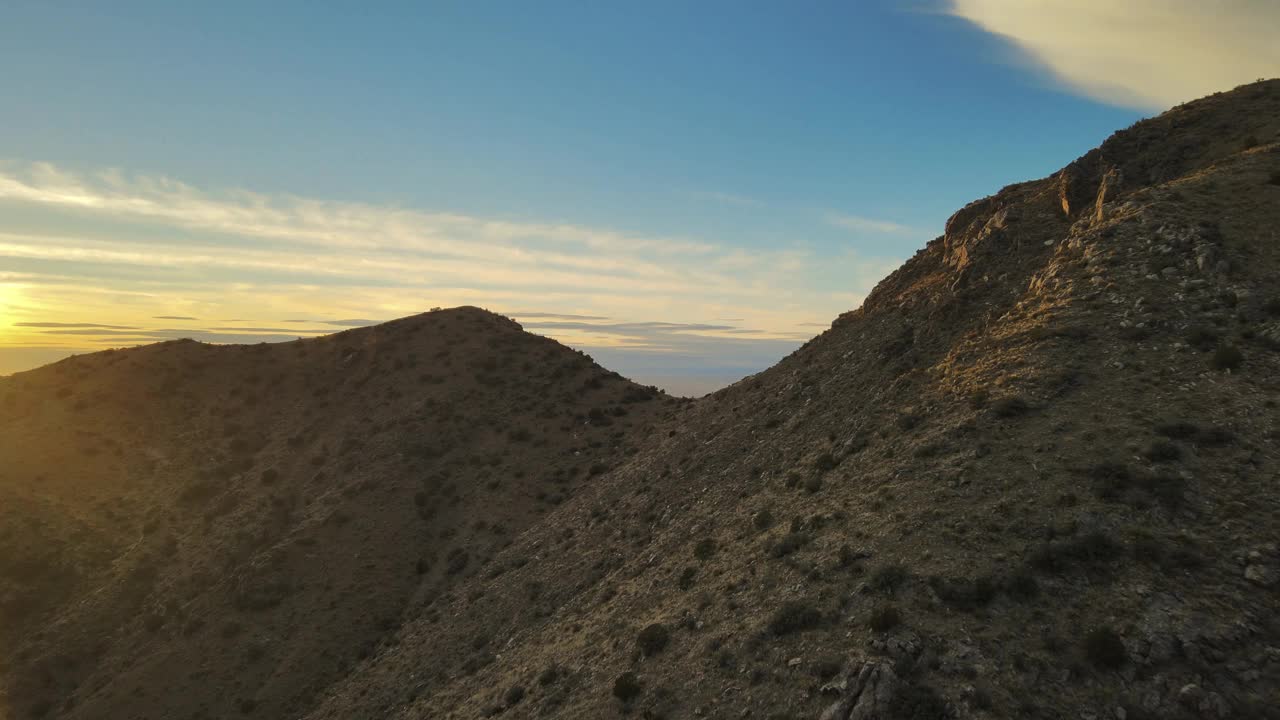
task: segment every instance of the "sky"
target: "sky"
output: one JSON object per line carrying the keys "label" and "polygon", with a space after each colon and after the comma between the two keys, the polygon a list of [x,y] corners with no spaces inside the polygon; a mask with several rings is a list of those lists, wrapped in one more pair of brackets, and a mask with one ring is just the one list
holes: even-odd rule
{"label": "sky", "polygon": [[585,350],[608,368],[681,394],[698,395],[765,368],[826,327],[941,230],[949,213],[1008,184],[1049,174],[1136,120],[1206,94],[1280,73],[1280,4],[1269,0],[960,0],[559,2],[36,2],[7,0],[0,20],[0,374],[25,370],[73,354],[185,336],[208,342],[272,342],[308,337],[442,307],[476,305],[513,317],[528,329]]}

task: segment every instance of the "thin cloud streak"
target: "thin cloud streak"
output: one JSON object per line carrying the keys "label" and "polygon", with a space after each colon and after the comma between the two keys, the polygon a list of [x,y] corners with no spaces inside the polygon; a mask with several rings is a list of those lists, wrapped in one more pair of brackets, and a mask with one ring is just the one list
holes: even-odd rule
{"label": "thin cloud streak", "polygon": [[763,204],[759,200],[738,194],[718,191],[694,191],[689,194],[696,198],[709,199],[723,204],[741,207],[755,206],[757,207]]}
{"label": "thin cloud streak", "polygon": [[137,328],[129,326],[109,325],[105,324],[83,323],[43,322],[19,322],[12,324],[16,327],[31,328],[77,328],[86,329],[91,328],[117,330],[136,330]]}
{"label": "thin cloud streak", "polygon": [[593,320],[598,321],[609,320],[610,318],[603,316],[585,315],[561,313],[535,312],[508,311],[502,314],[515,318],[540,318],[570,320]]}
{"label": "thin cloud streak", "polygon": [[904,235],[917,234],[918,231],[908,226],[891,221],[876,219],[855,215],[832,213],[827,215],[827,221],[830,225],[840,228],[853,231],[897,235]]}

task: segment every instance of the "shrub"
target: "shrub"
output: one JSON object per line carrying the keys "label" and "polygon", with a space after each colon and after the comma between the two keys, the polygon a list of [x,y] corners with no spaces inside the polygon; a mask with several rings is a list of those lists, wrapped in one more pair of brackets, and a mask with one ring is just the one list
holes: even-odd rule
{"label": "shrub", "polygon": [[844,544],[839,548],[837,556],[837,566],[843,568],[850,568],[855,566],[859,560],[867,555],[854,550],[850,545]]}
{"label": "shrub", "polygon": [[525,689],[521,686],[516,685],[508,689],[504,696],[504,701],[507,706],[513,706],[519,703],[525,696]]}
{"label": "shrub", "polygon": [[1175,508],[1181,505],[1184,499],[1185,481],[1182,477],[1174,475],[1152,475],[1141,481],[1138,486],[1141,490],[1149,494],[1167,508]]}
{"label": "shrub", "polygon": [[537,679],[539,685],[546,686],[553,684],[560,677],[560,668],[553,664],[546,667],[539,675]]}
{"label": "shrub", "polygon": [[951,716],[946,703],[938,693],[928,686],[913,683],[903,686],[890,702],[889,717],[898,718],[905,720],[945,720]]}
{"label": "shrub", "polygon": [[792,600],[786,602],[776,610],[768,624],[768,631],[775,636],[781,636],[818,627],[823,621],[822,613],[815,607],[807,601]]}
{"label": "shrub", "polygon": [[1215,370],[1222,371],[1238,369],[1243,362],[1243,355],[1241,351],[1233,345],[1223,344],[1217,348],[1210,360],[1210,367]]}
{"label": "shrub", "polygon": [[971,610],[988,605],[995,597],[997,590],[997,586],[994,580],[989,576],[983,576],[973,580],[963,578],[953,580],[935,576],[930,579],[930,586],[942,601],[951,606],[964,610]]}
{"label": "shrub", "polygon": [[1099,531],[1093,531],[1082,536],[1056,543],[1047,543],[1033,552],[1029,560],[1031,566],[1039,570],[1050,572],[1063,572],[1073,564],[1094,565],[1108,562],[1116,557],[1121,551],[1120,546],[1107,535]]}
{"label": "shrub", "polygon": [[445,572],[449,575],[455,575],[463,571],[469,563],[469,554],[459,548],[454,548],[447,557]]}
{"label": "shrub", "polygon": [[872,630],[878,632],[885,632],[897,626],[901,623],[901,614],[895,606],[887,604],[882,604],[873,609],[867,619],[867,626]]}
{"label": "shrub", "polygon": [[687,590],[691,588],[695,581],[697,572],[694,567],[686,567],[682,572],[678,580],[678,585],[681,590]]}
{"label": "shrub", "polygon": [[900,564],[889,564],[878,568],[871,574],[871,588],[885,592],[892,593],[905,581],[908,575],[906,568]]}
{"label": "shrub", "polygon": [[698,560],[705,561],[711,558],[714,554],[716,550],[716,544],[713,538],[704,538],[695,545],[693,553]]}
{"label": "shrub", "polygon": [[784,557],[793,553],[808,543],[811,539],[807,533],[793,530],[786,535],[771,547],[770,552],[773,556],[779,558]]}
{"label": "shrub", "polygon": [[637,648],[646,656],[650,656],[662,651],[668,645],[670,634],[666,627],[660,623],[655,623],[646,627],[638,634],[636,642]]}
{"label": "shrub", "polygon": [[1006,592],[1011,596],[1017,599],[1026,600],[1036,597],[1039,593],[1039,589],[1038,582],[1034,576],[1024,570],[1015,573],[1008,578],[1005,583]]}
{"label": "shrub", "polygon": [[1030,410],[1030,406],[1028,402],[1020,396],[1010,396],[998,400],[991,404],[991,412],[997,417],[1004,418],[1010,418],[1019,416],[1024,414]]}
{"label": "shrub", "polygon": [[1148,460],[1152,462],[1171,462],[1180,459],[1182,454],[1182,450],[1180,446],[1173,442],[1161,439],[1151,443],[1143,450],[1143,456]]}
{"label": "shrub", "polygon": [[[1142,506],[1152,498],[1170,509],[1182,504],[1185,480],[1175,475],[1151,474],[1136,475],[1126,466],[1120,463],[1104,462],[1091,467],[1090,473],[1094,481],[1093,488],[1095,493],[1100,499],[1117,502],[1122,501]],[[1159,456],[1169,450],[1153,450],[1152,460]]]}
{"label": "shrub", "polygon": [[1202,433],[1198,439],[1200,445],[1208,447],[1219,447],[1231,444],[1235,442],[1235,435],[1233,431],[1227,428],[1215,426],[1210,428]]}
{"label": "shrub", "polygon": [[1092,466],[1088,472],[1093,481],[1095,494],[1104,499],[1116,499],[1132,484],[1132,473],[1129,467],[1120,462],[1110,461],[1103,461]]}
{"label": "shrub", "polygon": [[1199,432],[1199,428],[1195,424],[1184,421],[1166,421],[1158,424],[1155,429],[1157,433],[1168,438],[1178,440],[1188,440],[1194,438]]}
{"label": "shrub", "polygon": [[1103,626],[1095,629],[1087,634],[1084,641],[1084,648],[1087,659],[1095,666],[1106,669],[1115,669],[1123,665],[1126,659],[1126,650],[1118,634],[1112,628]]}
{"label": "shrub", "polygon": [[814,468],[819,472],[826,472],[835,468],[838,464],[836,458],[830,452],[826,452],[819,455],[814,462]]}
{"label": "shrub", "polygon": [[1205,327],[1196,327],[1189,330],[1185,338],[1188,345],[1204,352],[1214,349],[1218,344],[1219,337],[1215,331]]}
{"label": "shrub", "polygon": [[978,389],[969,395],[968,402],[969,406],[975,410],[983,409],[987,404],[990,398],[990,392],[985,389]]}
{"label": "shrub", "polygon": [[812,674],[820,680],[825,681],[829,680],[840,672],[843,664],[838,657],[823,657],[814,663],[811,669]]}
{"label": "shrub", "polygon": [[627,671],[619,675],[615,680],[612,691],[613,695],[618,698],[624,703],[627,703],[639,696],[642,690],[642,686],[637,675],[633,672]]}

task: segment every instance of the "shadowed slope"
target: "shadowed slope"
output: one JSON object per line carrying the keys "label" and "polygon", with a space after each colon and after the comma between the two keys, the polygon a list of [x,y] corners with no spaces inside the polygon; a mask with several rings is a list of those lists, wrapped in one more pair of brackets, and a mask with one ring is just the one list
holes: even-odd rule
{"label": "shadowed slope", "polygon": [[405,615],[465,577],[484,573],[488,558],[539,517],[633,451],[637,435],[674,401],[621,379],[553,341],[523,333],[515,322],[472,308],[435,312],[318,339],[278,345],[208,346],[186,341],[79,357],[8,379],[0,387],[0,494],[2,634],[14,716],[209,718],[252,712],[282,718],[304,712],[316,692],[391,637]]}

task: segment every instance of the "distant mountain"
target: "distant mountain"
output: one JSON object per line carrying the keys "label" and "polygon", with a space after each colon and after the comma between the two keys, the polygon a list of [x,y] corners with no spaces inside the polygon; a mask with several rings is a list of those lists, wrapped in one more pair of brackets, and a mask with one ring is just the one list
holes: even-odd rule
{"label": "distant mountain", "polygon": [[1280,718],[1280,279],[1280,81],[1265,81],[1184,105],[1120,132],[1058,173],[969,204],[949,219],[945,232],[879,285],[864,304],[773,368],[696,402],[675,401],[606,373],[571,351],[476,309],[446,310],[321,339],[275,346],[215,347],[179,342],[70,360],[0,383],[0,504],[6,674],[15,717],[590,718]]}

